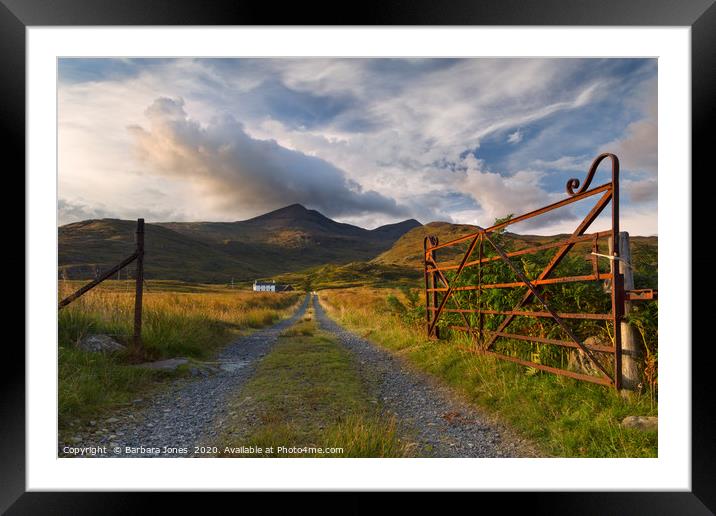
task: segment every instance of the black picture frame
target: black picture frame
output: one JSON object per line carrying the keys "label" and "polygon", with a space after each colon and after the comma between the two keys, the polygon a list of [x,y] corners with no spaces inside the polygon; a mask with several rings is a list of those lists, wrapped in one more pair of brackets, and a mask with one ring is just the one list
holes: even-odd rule
{"label": "black picture frame", "polygon": [[[699,178],[688,177],[688,171],[677,171],[687,180],[707,181],[702,176],[714,166],[707,161],[713,144],[710,130],[716,105],[716,0],[511,0],[435,2],[430,0],[363,2],[354,9],[343,3],[322,4],[286,3],[279,5],[230,1],[196,2],[169,0],[0,0],[0,48],[3,76],[0,86],[0,122],[6,170],[14,163],[15,170],[25,170],[25,29],[30,26],[101,25],[344,25],[348,19],[351,25],[516,25],[691,26],[692,60],[692,170],[699,170]],[[602,492],[481,494],[499,504],[501,512],[525,509],[531,513],[628,514],[710,514],[716,512],[715,431],[711,413],[714,405],[708,383],[711,340],[706,339],[692,349],[692,490],[688,492]],[[147,510],[146,498],[129,493],[25,492],[25,359],[22,347],[5,345],[0,411],[0,509],[8,514],[125,514]],[[692,199],[692,235],[707,234],[708,199],[701,203]],[[371,498],[352,495],[344,509],[357,513],[372,506]],[[707,253],[691,253],[693,271],[709,271]],[[693,322],[705,317],[708,305],[692,298]],[[186,496],[174,494],[171,503],[186,504]],[[698,341],[685,330],[684,347]],[[423,504],[421,496],[413,496],[410,503]],[[698,188],[693,193],[708,194],[707,188]],[[316,510],[315,501],[302,502]],[[303,503],[292,501],[295,511]],[[162,498],[165,510],[171,502]],[[684,321],[685,328],[692,327],[690,321]],[[33,271],[25,269],[26,279]]]}

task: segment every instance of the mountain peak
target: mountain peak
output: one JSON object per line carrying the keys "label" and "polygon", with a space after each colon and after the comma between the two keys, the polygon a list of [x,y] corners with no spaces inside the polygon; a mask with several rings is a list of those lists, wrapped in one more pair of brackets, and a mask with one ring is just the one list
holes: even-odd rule
{"label": "mountain peak", "polygon": [[265,214],[266,215],[278,214],[299,213],[306,213],[310,211],[306,207],[299,203],[296,203],[274,210]]}
{"label": "mountain peak", "polygon": [[264,221],[278,219],[287,219],[297,218],[302,219],[315,213],[315,210],[310,210],[301,204],[296,203],[280,208],[274,210],[247,220],[243,222]]}
{"label": "mountain peak", "polygon": [[293,203],[293,204],[283,207],[285,208],[281,208],[278,210],[296,210],[309,211],[306,207],[299,203]]}

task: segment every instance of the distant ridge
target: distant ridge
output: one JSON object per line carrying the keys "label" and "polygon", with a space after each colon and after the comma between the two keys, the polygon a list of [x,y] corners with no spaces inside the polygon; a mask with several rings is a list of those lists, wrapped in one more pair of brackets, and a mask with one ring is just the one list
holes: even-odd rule
{"label": "distant ridge", "polygon": [[[472,225],[454,224],[446,222],[431,222],[403,233],[390,248],[370,261],[374,264],[403,266],[413,268],[419,268],[423,267],[422,251],[424,238],[429,235],[437,236],[440,243],[445,243],[451,240],[476,232],[478,228]],[[513,248],[520,249],[565,239],[568,234],[548,235],[524,235],[505,232],[505,237],[510,240]],[[455,259],[464,252],[464,246],[442,248],[436,252],[441,261]],[[630,240],[633,247],[656,247],[658,243],[658,237],[631,236]]]}
{"label": "distant ridge", "polygon": [[[370,230],[332,220],[316,210],[308,209],[299,204],[293,204],[244,221],[228,222],[171,222],[146,224],[146,277],[153,279],[171,279],[199,282],[217,282],[244,281],[319,268],[326,265],[337,266],[353,264],[351,270],[390,272],[393,277],[400,268],[413,271],[423,267],[422,249],[424,236],[436,234],[442,243],[476,231],[476,226],[434,221],[425,225],[413,219],[386,225]],[[58,227],[60,277],[77,278],[92,278],[97,270],[105,270],[133,252],[135,221],[116,219],[92,219]],[[513,245],[521,248],[557,240],[567,235],[540,236],[506,233]],[[656,248],[658,237],[631,236],[632,246]],[[456,257],[460,249],[444,248],[438,251],[440,261]]]}
{"label": "distant ridge", "polygon": [[[248,280],[325,264],[340,264],[369,260],[391,247],[395,241],[407,231],[421,225],[412,219],[370,230],[332,220],[316,210],[308,209],[299,204],[293,204],[250,219],[234,222],[170,222],[146,224],[147,257],[145,264],[147,278],[181,279],[189,281],[222,282]],[[135,222],[116,219],[94,219],[65,225],[59,228],[59,257],[60,273],[70,278],[92,277],[96,268],[102,271],[132,252]]]}

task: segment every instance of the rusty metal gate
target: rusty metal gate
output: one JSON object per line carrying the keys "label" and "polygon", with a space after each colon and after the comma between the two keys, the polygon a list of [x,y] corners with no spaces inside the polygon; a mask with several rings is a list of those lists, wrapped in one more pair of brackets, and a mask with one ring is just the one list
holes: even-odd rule
{"label": "rusty metal gate", "polygon": [[[570,179],[566,184],[567,198],[528,213],[502,221],[488,228],[442,243],[433,235],[424,239],[424,266],[427,333],[430,338],[440,338],[440,326],[468,334],[471,342],[468,350],[493,356],[529,367],[582,380],[621,388],[621,371],[622,347],[620,325],[623,317],[625,300],[652,299],[652,292],[624,290],[624,279],[616,262],[619,258],[619,162],[616,155],[604,152],[593,161],[583,184],[577,179]],[[508,226],[544,215],[558,209],[589,198],[596,198],[596,202],[568,238],[522,249],[506,251],[500,243],[500,235]],[[562,313],[553,307],[545,287],[572,282],[607,282],[611,309],[602,313]],[[586,374],[548,365],[519,357],[496,348],[498,342],[501,348],[527,343],[557,346],[582,353],[595,365],[595,374]],[[574,320],[604,321],[611,327],[612,343],[585,343],[566,322]],[[556,271],[569,252],[579,244],[592,247],[587,257],[591,264],[590,274],[560,276]],[[507,329],[517,320],[552,321],[552,337],[545,336],[544,331],[537,334],[511,333]],[[498,310],[484,308],[483,297],[493,289],[512,289],[514,305]],[[521,264],[516,264],[512,258],[557,249],[551,257],[541,253],[547,263],[541,271],[527,274]],[[513,281],[485,282],[483,277],[490,266],[498,263],[506,264],[503,270],[511,272]],[[611,160],[611,181],[589,189],[598,167],[605,159]],[[589,227],[608,206],[611,206],[611,229],[587,234]],[[599,257],[607,258],[610,265],[609,272],[599,270]],[[468,284],[459,283],[467,270],[472,270]],[[453,325],[446,314],[455,314],[462,323]],[[600,250],[599,238],[608,240],[608,249]],[[441,262],[437,256],[450,255]],[[553,338],[556,331],[560,338]]]}

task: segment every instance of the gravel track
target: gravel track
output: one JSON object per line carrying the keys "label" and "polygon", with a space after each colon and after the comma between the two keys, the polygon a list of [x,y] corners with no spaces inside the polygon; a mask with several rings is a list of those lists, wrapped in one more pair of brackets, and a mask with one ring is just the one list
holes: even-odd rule
{"label": "gravel track", "polygon": [[463,401],[446,387],[441,386],[424,374],[413,369],[396,356],[347,330],[328,317],[320,304],[314,300],[316,319],[323,330],[335,335],[344,346],[353,353],[362,376],[366,378],[386,411],[395,415],[403,432],[416,438],[420,454],[437,457],[515,457],[538,456],[532,445],[478,411],[474,406]]}
{"label": "gravel track", "polygon": [[[219,363],[218,373],[202,377],[176,379],[167,391],[149,400],[140,400],[136,407],[120,411],[113,417],[97,422],[96,426],[85,431],[75,433],[74,442],[59,444],[59,456],[68,456],[63,450],[64,446],[83,447],[106,447],[106,453],[85,456],[108,457],[171,457],[194,456],[194,446],[211,446],[220,432],[223,420],[227,417],[225,398],[238,391],[253,374],[257,363],[272,348],[281,332],[296,322],[303,315],[309,304],[309,295],[292,316],[272,326],[239,338],[222,350],[215,360]],[[125,447],[145,448],[127,452]],[[115,453],[114,448],[120,448],[122,453]],[[198,456],[212,456],[209,452]],[[165,446],[172,448],[164,451]]]}
{"label": "gravel track", "polygon": [[[213,446],[222,430],[224,421],[232,415],[227,412],[227,397],[236,394],[252,375],[259,360],[271,350],[281,332],[295,323],[302,317],[309,305],[313,304],[317,321],[321,329],[332,334],[353,354],[358,372],[366,379],[373,394],[387,413],[395,415],[402,434],[416,441],[420,455],[439,457],[514,457],[537,456],[532,445],[492,420],[426,375],[413,369],[399,358],[345,329],[328,317],[319,302],[307,296],[292,316],[272,326],[239,338],[222,350],[215,360],[220,366],[215,374],[174,380],[167,390],[147,400],[137,400],[135,406],[119,410],[112,417],[97,421],[95,426],[74,433],[73,442],[59,443],[58,456],[111,457],[169,457],[214,456],[213,450],[195,453],[195,446]],[[63,452],[65,446],[79,448],[100,447],[100,453],[71,454]]]}

